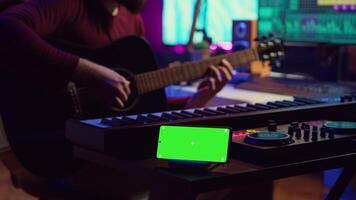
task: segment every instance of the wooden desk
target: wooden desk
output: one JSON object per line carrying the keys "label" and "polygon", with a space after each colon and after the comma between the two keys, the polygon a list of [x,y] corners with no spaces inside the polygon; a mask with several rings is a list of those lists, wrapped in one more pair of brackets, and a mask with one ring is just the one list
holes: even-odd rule
{"label": "wooden desk", "polygon": [[133,162],[120,160],[116,158],[96,152],[78,147],[75,147],[75,155],[82,159],[111,168],[122,169],[130,169],[154,181],[158,185],[165,187],[179,188],[179,190],[184,190],[193,200],[200,193],[222,189],[231,187],[257,183],[262,181],[271,180],[298,175],[336,168],[344,168],[344,172],[340,177],[326,199],[338,199],[353,176],[356,163],[356,152],[353,152],[330,157],[325,157],[284,164],[278,164],[267,166],[262,166],[253,164],[239,160],[232,159],[228,164],[220,165],[216,167],[208,173],[204,174],[194,175],[184,174],[170,171],[167,167],[167,161],[158,161],[154,159]]}

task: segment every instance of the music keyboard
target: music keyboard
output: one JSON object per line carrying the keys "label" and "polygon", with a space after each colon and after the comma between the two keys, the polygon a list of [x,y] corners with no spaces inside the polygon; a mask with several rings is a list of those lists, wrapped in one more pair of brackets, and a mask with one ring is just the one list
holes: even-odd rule
{"label": "music keyboard", "polygon": [[231,127],[234,130],[238,130],[267,125],[268,120],[274,120],[279,123],[288,123],[292,121],[301,121],[321,119],[338,120],[345,118],[344,120],[355,120],[352,114],[356,107],[356,96],[349,97],[338,97],[319,100],[296,97],[291,101],[288,100],[253,104],[240,104],[223,106],[160,112],[143,114],[84,120],[71,120],[67,121],[66,130],[66,137],[74,144],[109,154],[117,156],[124,159],[141,159],[154,156],[158,137],[158,129],[160,125],[167,124],[202,125]]}

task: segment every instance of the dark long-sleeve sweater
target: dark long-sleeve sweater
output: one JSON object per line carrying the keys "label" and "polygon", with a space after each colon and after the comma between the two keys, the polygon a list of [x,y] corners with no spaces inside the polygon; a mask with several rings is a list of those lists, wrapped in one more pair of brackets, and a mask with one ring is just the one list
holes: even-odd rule
{"label": "dark long-sleeve sweater", "polygon": [[[43,37],[53,37],[65,40],[74,43],[84,45],[91,47],[98,47],[107,44],[112,40],[129,35],[144,35],[144,28],[141,16],[130,13],[125,7],[120,7],[118,16],[113,17],[106,11],[99,0],[31,0],[24,3],[13,7],[4,12],[0,16],[0,69],[9,72],[16,73],[17,78],[21,77],[25,80],[29,78],[34,81],[39,80],[48,84],[52,83],[57,86],[63,86],[72,76],[73,71],[77,64],[79,58],[75,55],[71,55],[52,46],[43,40]],[[27,77],[22,77],[19,73],[23,74]]]}
{"label": "dark long-sleeve sweater", "polygon": [[[141,16],[130,12],[124,7],[120,6],[118,15],[114,17],[107,12],[100,0],[30,0],[8,9],[0,14],[0,86],[2,95],[0,109],[3,115],[12,122],[17,122],[25,127],[34,124],[33,120],[25,120],[23,116],[14,113],[27,113],[33,119],[49,116],[61,110],[60,106],[49,103],[45,106],[46,98],[51,98],[47,102],[53,101],[53,95],[66,88],[67,83],[71,80],[74,70],[78,63],[79,57],[60,50],[45,41],[43,37],[50,37],[94,48],[106,45],[112,41],[128,35],[144,35],[144,26]],[[38,106],[42,107],[42,113],[38,112]],[[42,125],[52,127],[47,122]],[[54,120],[45,120],[55,124]],[[41,106],[37,103],[42,101]]]}

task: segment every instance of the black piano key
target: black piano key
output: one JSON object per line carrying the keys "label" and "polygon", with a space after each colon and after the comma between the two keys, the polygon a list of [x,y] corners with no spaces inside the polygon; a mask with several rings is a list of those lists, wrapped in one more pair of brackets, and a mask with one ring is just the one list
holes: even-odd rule
{"label": "black piano key", "polygon": [[245,107],[253,108],[257,110],[268,110],[269,108],[268,107],[260,106],[252,104],[247,104],[247,106]]}
{"label": "black piano key", "polygon": [[203,117],[203,115],[191,112],[186,111],[182,111],[180,112],[188,115],[192,115],[194,117]]}
{"label": "black piano key", "polygon": [[186,119],[194,117],[193,115],[188,115],[183,113],[173,112],[172,111],[172,115],[176,115],[182,117]]}
{"label": "black piano key", "polygon": [[227,114],[227,113],[220,111],[207,108],[205,108],[204,111],[206,111],[214,113],[218,115],[223,115]]}
{"label": "black piano key", "polygon": [[195,113],[200,114],[204,116],[213,116],[218,114],[211,112],[203,110],[196,109],[194,112]]}
{"label": "black piano key", "polygon": [[152,114],[148,114],[147,117],[148,118],[153,119],[151,120],[164,121],[169,121],[169,119],[162,117],[157,116]]}
{"label": "black piano key", "polygon": [[293,102],[289,101],[278,101],[274,102],[274,103],[282,105],[286,105],[284,106],[289,107],[297,106],[297,104],[293,104]]}
{"label": "black piano key", "polygon": [[238,105],[236,105],[232,108],[240,110],[242,112],[256,111],[257,109],[247,107],[243,107]]}
{"label": "black piano key", "polygon": [[113,125],[113,123],[111,119],[103,118],[100,123],[108,125]]}
{"label": "black piano key", "polygon": [[233,109],[230,107],[231,108],[225,107],[226,108],[220,107],[218,107],[217,110],[227,113],[232,114],[239,113],[241,112],[235,109]]}
{"label": "black piano key", "polygon": [[152,123],[159,122],[159,120],[151,118],[141,115],[139,115],[136,120],[140,121],[144,123]]}
{"label": "black piano key", "polygon": [[308,104],[314,104],[323,103],[321,102],[316,100],[304,98],[299,97],[295,97],[295,101],[300,102],[302,102]]}
{"label": "black piano key", "polygon": [[268,102],[267,105],[277,106],[275,107],[280,108],[290,107],[292,106],[285,103],[279,102]]}
{"label": "black piano key", "polygon": [[286,103],[291,105],[294,106],[299,106],[306,105],[306,104],[301,102],[297,102],[285,100],[281,102]]}
{"label": "black piano key", "polygon": [[185,118],[177,115],[176,115],[165,113],[164,114],[163,112],[162,117],[172,120],[176,120],[183,119]]}
{"label": "black piano key", "polygon": [[171,114],[175,116],[179,116],[185,119],[191,118],[195,116],[191,115],[185,114],[184,113],[172,112]]}
{"label": "black piano key", "polygon": [[102,123],[107,125],[116,126],[120,126],[125,125],[121,120],[121,119],[114,117],[112,118],[103,118],[101,122]]}
{"label": "black piano key", "polygon": [[125,122],[124,124],[120,118],[113,117],[111,120],[113,125],[116,126],[120,126],[125,125]]}
{"label": "black piano key", "polygon": [[236,106],[232,107],[233,106],[227,106],[226,108],[238,111],[239,112],[249,112],[250,110],[240,106]]}
{"label": "black piano key", "polygon": [[256,103],[258,104],[254,104],[258,106],[265,107],[267,109],[275,109],[279,108],[279,107],[272,105],[264,104]]}
{"label": "black piano key", "polygon": [[124,116],[126,117],[122,117],[120,121],[118,118],[119,121],[117,122],[122,124],[120,125],[130,125],[141,124],[143,123],[139,121],[129,117]]}

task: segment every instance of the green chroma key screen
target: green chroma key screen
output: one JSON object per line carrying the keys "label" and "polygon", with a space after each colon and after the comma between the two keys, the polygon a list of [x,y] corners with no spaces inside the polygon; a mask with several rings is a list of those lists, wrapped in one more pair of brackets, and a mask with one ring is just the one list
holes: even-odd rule
{"label": "green chroma key screen", "polygon": [[180,160],[195,161],[214,162],[223,163],[227,162],[228,150],[230,139],[230,128],[218,128],[198,127],[176,126],[162,126],[160,127],[157,154],[157,159],[167,159]]}

